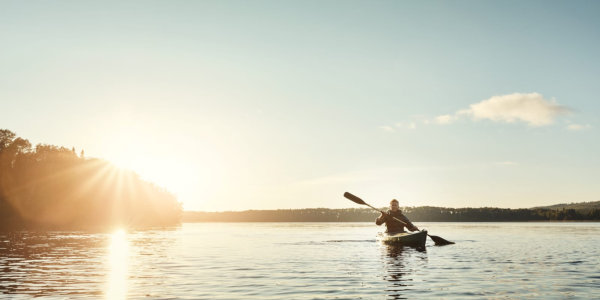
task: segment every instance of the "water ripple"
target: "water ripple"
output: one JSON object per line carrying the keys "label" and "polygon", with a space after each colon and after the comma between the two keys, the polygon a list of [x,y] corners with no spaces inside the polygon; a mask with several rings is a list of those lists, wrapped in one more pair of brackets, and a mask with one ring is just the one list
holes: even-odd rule
{"label": "water ripple", "polygon": [[125,298],[196,299],[477,299],[537,299],[588,298],[600,285],[596,247],[600,240],[600,225],[592,223],[563,224],[515,223],[506,224],[468,223],[431,223],[424,225],[457,244],[438,248],[429,241],[425,250],[379,244],[375,239],[377,228],[367,223],[340,224],[332,223],[284,224],[272,223],[220,224],[184,224],[181,228],[130,232],[122,237],[120,249],[114,247],[115,240],[112,234],[72,232],[17,232],[0,234],[0,294],[14,299],[37,297],[66,298],[100,298],[115,295]]}

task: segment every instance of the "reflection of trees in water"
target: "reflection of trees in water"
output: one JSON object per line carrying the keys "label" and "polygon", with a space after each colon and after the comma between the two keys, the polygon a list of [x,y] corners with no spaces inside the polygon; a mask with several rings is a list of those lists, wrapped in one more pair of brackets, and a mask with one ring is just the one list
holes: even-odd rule
{"label": "reflection of trees in water", "polygon": [[[98,235],[76,235],[59,232],[21,232],[0,233],[0,294],[28,294],[33,296],[64,295],[100,295],[101,291],[97,288],[99,282],[92,282],[93,275],[103,271],[98,268],[102,265],[98,260],[104,250],[104,240]],[[69,289],[68,286],[77,286],[77,289]]]}
{"label": "reflection of trees in water", "polygon": [[389,283],[385,291],[390,299],[406,299],[403,295],[405,291],[407,291],[414,285],[409,275],[415,271],[415,260],[426,260],[426,248],[421,248],[407,247],[395,245],[382,244],[382,258],[384,265],[385,272],[383,278]]}

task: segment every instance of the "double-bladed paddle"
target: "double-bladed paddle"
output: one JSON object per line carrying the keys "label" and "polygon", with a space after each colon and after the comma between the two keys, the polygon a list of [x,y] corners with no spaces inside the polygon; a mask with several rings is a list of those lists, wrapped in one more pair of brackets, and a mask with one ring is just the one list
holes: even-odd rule
{"label": "double-bladed paddle", "polygon": [[[344,197],[356,203],[361,205],[365,205],[383,214],[387,214],[382,211],[372,206],[365,202],[360,198],[348,192],[344,192]],[[454,244],[454,242],[448,241],[438,236],[428,235],[433,241],[434,241],[435,245],[441,246],[443,245]],[[401,220],[392,216],[392,219],[401,223],[408,227],[408,224]]]}

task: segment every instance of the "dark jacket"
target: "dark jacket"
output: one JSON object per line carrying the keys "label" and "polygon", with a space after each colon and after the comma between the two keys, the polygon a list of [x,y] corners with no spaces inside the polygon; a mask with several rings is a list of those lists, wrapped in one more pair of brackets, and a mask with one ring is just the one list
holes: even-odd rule
{"label": "dark jacket", "polygon": [[395,212],[388,210],[385,217],[381,217],[377,218],[376,223],[378,225],[385,223],[387,228],[386,232],[391,233],[396,233],[406,231],[404,229],[405,225],[393,219],[392,216],[402,221],[408,225],[407,228],[410,230],[416,230],[416,227],[409,221],[407,217],[403,215],[401,211],[399,210]]}

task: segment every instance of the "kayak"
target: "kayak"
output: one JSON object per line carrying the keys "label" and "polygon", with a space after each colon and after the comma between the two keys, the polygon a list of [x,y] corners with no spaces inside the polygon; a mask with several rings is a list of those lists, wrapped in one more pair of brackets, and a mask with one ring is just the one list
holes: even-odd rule
{"label": "kayak", "polygon": [[427,237],[427,233],[426,229],[421,231],[413,232],[405,232],[393,234],[389,234],[385,233],[381,235],[381,241],[387,244],[400,245],[406,246],[421,247],[425,247]]}

